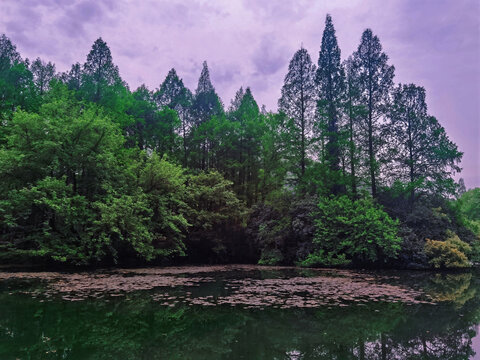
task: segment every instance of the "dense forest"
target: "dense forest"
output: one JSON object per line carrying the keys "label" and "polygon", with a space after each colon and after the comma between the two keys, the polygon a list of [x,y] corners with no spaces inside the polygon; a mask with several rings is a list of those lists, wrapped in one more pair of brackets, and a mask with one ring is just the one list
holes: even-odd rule
{"label": "dense forest", "polygon": [[0,36],[0,262],[104,266],[111,265],[236,262],[328,266],[436,268],[467,267],[480,260],[480,189],[466,190],[462,182],[454,182],[462,155],[437,119],[428,112],[424,87],[413,84],[394,84],[395,69],[372,30],[363,31],[357,50],[343,62],[331,17],[327,15],[317,65],[303,46],[292,56],[275,113],[258,106],[250,88],[240,88],[229,106],[225,106],[212,85],[206,61],[194,92],[188,89],[173,68],[155,91],[143,85],[133,92],[121,77],[106,43],[100,38],[95,41],[84,63],[76,63],[66,73],[58,73],[51,61],[23,59],[7,36]]}

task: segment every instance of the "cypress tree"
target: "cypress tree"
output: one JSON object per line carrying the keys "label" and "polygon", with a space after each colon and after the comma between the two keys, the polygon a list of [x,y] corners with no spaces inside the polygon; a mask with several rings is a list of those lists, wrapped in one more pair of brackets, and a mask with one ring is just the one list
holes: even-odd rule
{"label": "cypress tree", "polygon": [[278,102],[279,110],[287,115],[292,121],[292,125],[290,133],[293,147],[293,156],[296,161],[295,168],[299,169],[299,173],[295,171],[298,179],[301,180],[305,173],[307,153],[309,148],[310,136],[314,117],[315,101],[315,66],[312,62],[307,50],[302,48],[295,53],[290,62],[287,75],[285,76],[284,83],[281,92],[281,97]]}
{"label": "cypress tree", "polygon": [[330,172],[329,176],[334,178],[331,187],[331,192],[335,195],[344,190],[339,178],[340,164],[340,154],[339,123],[341,116],[340,112],[344,88],[345,76],[340,57],[340,49],[338,45],[331,16],[327,14],[322,40],[321,49],[319,55],[318,66],[315,79],[318,91],[318,114],[322,122],[326,124],[326,136],[328,140],[326,146],[326,161]]}
{"label": "cypress tree", "polygon": [[377,154],[380,144],[380,133],[382,126],[381,120],[385,116],[386,112],[389,94],[393,84],[394,70],[394,66],[388,65],[388,57],[382,50],[382,46],[378,37],[373,35],[371,29],[366,29],[362,35],[361,42],[357,50],[353,55],[354,66],[357,68],[356,79],[360,93],[360,102],[365,107],[366,111],[362,124],[363,129],[366,134],[366,139],[363,141],[366,143],[367,159],[366,161],[368,169],[372,196],[376,198],[377,190],[377,178],[379,169],[379,165],[377,159]]}

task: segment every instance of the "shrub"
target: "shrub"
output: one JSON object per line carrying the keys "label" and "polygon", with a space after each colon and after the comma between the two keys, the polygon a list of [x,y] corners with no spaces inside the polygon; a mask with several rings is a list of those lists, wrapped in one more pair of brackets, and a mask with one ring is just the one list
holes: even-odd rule
{"label": "shrub", "polygon": [[440,241],[427,239],[425,245],[425,253],[429,259],[429,263],[436,269],[443,268],[464,268],[472,266],[467,256],[471,251],[471,247],[466,243],[460,240],[457,235],[453,234],[445,241]]}
{"label": "shrub", "polygon": [[264,249],[262,252],[260,260],[258,262],[259,265],[276,265],[280,264],[283,260],[283,255],[281,251],[277,249]]}
{"label": "shrub", "polygon": [[306,259],[300,262],[301,266],[309,267],[324,266],[344,266],[350,264],[351,260],[346,259],[346,254],[335,254],[334,252],[330,252],[326,253],[323,249],[320,249],[311,254],[308,255]]}
{"label": "shrub", "polygon": [[[398,222],[389,217],[371,198],[352,200],[346,196],[323,198],[318,205],[318,211],[315,215],[316,234],[314,240],[318,251],[323,250],[321,260],[329,258],[333,261],[347,260],[362,264],[371,264],[381,262],[386,262],[387,258],[395,258],[400,248],[401,239],[397,236],[398,230]],[[320,251],[316,254],[320,256]]]}

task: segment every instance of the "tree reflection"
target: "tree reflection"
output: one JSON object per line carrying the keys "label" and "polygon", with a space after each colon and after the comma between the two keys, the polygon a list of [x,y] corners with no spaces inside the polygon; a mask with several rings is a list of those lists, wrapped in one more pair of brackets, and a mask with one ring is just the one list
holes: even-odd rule
{"label": "tree reflection", "polygon": [[225,306],[207,307],[180,305],[172,307],[159,305],[143,293],[132,293],[121,299],[70,302],[58,300],[42,302],[28,295],[0,292],[0,359],[240,359],[399,359],[468,359],[474,356],[472,342],[479,319],[480,307],[475,273],[426,275],[423,285],[430,296],[441,302],[437,305],[420,304],[416,305],[377,302],[362,306],[324,307],[313,309],[245,309],[241,307]]}

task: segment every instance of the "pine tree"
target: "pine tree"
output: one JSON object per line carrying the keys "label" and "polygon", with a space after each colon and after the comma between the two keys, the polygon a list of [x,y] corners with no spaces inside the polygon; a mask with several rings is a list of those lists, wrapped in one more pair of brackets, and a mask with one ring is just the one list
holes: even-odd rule
{"label": "pine tree", "polygon": [[77,62],[78,63],[73,64],[70,70],[70,71],[62,73],[60,77],[60,78],[67,86],[70,90],[74,90],[77,91],[81,88],[82,82],[82,78],[83,74],[81,65]]}
{"label": "pine tree", "polygon": [[334,195],[343,190],[339,180],[340,162],[340,143],[339,124],[341,116],[342,97],[344,89],[345,76],[343,68],[341,64],[340,53],[331,16],[327,15],[323,34],[316,75],[316,81],[318,92],[318,114],[322,122],[326,124],[326,136],[328,140],[326,147],[326,160],[330,172],[329,177],[334,179],[330,189]]}
{"label": "pine tree", "polygon": [[307,159],[315,110],[315,103],[316,95],[314,77],[315,79],[315,66],[312,62],[307,50],[302,48],[295,53],[290,62],[288,72],[284,80],[284,84],[281,91],[281,97],[278,102],[279,110],[287,115],[288,118],[292,120],[291,135],[291,141],[293,157],[295,159],[294,170],[297,180],[301,180],[305,173]]}
{"label": "pine tree", "polygon": [[343,66],[346,74],[345,89],[345,93],[344,112],[347,119],[346,130],[348,141],[347,149],[348,155],[348,160],[350,171],[350,184],[351,190],[354,195],[357,193],[357,175],[356,170],[358,162],[358,152],[359,146],[358,142],[359,120],[364,112],[364,107],[359,104],[360,97],[358,85],[356,81],[358,78],[352,57],[350,57],[344,62]]}
{"label": "pine tree", "polygon": [[418,191],[445,193],[452,195],[455,191],[455,185],[451,176],[460,171],[458,164],[461,160],[462,154],[454,143],[450,141],[444,129],[434,117],[428,115],[425,99],[425,89],[414,84],[400,85],[393,91],[393,102],[390,113],[390,121],[387,126],[389,138],[389,151],[392,163],[388,177],[408,184],[410,201],[412,205]]}
{"label": "pine tree", "polygon": [[159,108],[167,107],[176,111],[181,122],[181,126],[180,128],[183,146],[183,165],[187,166],[189,151],[188,136],[191,126],[191,115],[190,113],[193,100],[193,96],[190,90],[184,86],[183,81],[178,76],[175,69],[172,68],[158,90],[155,92],[154,97],[156,103]]}
{"label": "pine tree", "polygon": [[366,114],[363,118],[362,125],[362,133],[366,133],[366,137],[365,141],[367,150],[367,165],[370,179],[371,193],[375,197],[377,193],[377,179],[379,168],[377,156],[380,141],[381,119],[385,115],[387,108],[388,97],[393,84],[394,70],[394,66],[388,65],[388,57],[382,50],[379,38],[373,35],[371,29],[366,29],[362,35],[361,42],[357,50],[353,55],[354,66],[357,70],[356,75],[361,98],[360,102],[365,106]]}
{"label": "pine tree", "polygon": [[263,123],[258,105],[251,92],[250,88],[247,88],[235,113],[234,117],[238,123],[237,129],[238,140],[236,148],[238,156],[237,160],[239,165],[238,178],[236,182],[238,195],[247,202],[247,205],[253,205],[258,199],[259,189],[260,153],[260,141],[263,128]]}
{"label": "pine tree", "polygon": [[[33,76],[28,67],[28,59],[23,61],[15,46],[3,33],[0,37],[0,120],[6,119],[10,118],[15,110],[20,107],[24,110],[31,110],[37,107],[37,98],[33,83]],[[0,128],[0,143],[2,136],[2,131]]]}
{"label": "pine tree", "polygon": [[219,116],[224,113],[222,104],[211,82],[208,67],[206,62],[204,62],[202,71],[199,79],[192,106],[191,111],[194,128],[191,134],[194,138],[193,142],[195,142],[192,156],[195,158],[192,165],[203,170],[208,169],[210,166],[208,162],[208,155],[210,144],[207,134],[202,131],[206,128],[200,126],[210,120],[214,116]]}
{"label": "pine tree", "polygon": [[50,81],[54,78],[55,74],[55,65],[50,62],[46,63],[38,57],[32,64],[30,69],[33,75],[33,79],[37,89],[40,95],[42,95],[48,90]]}
{"label": "pine tree", "polygon": [[243,87],[239,87],[241,88],[236,92],[234,99],[232,99],[231,104],[228,110],[231,113],[235,112],[238,109],[245,94]]}
{"label": "pine tree", "polygon": [[99,102],[103,94],[103,89],[108,86],[112,86],[121,81],[118,68],[113,62],[110,49],[106,43],[100,38],[94,42],[91,50],[87,56],[87,60],[83,67],[84,76],[86,77],[85,82],[89,84],[92,88],[91,101]]}
{"label": "pine tree", "polygon": [[10,67],[17,63],[21,63],[22,61],[21,57],[17,50],[16,51],[16,46],[12,43],[10,39],[3,34],[0,37],[0,71],[2,71],[4,67]]}

